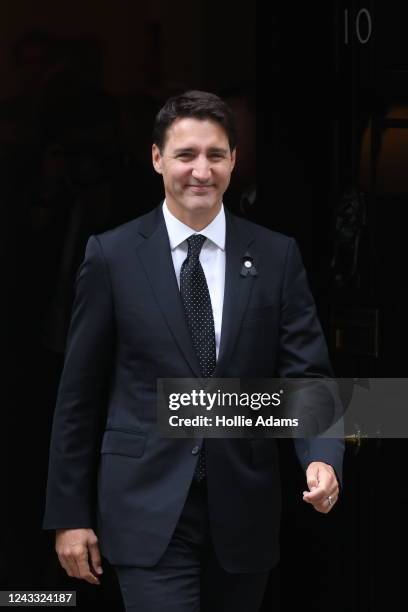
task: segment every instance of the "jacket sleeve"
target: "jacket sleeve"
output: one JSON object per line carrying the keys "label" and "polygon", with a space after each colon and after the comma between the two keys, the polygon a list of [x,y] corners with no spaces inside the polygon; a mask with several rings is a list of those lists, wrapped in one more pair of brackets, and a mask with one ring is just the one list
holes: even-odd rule
{"label": "jacket sleeve", "polygon": [[[333,375],[324,334],[318,319],[315,304],[309,286],[299,250],[295,241],[290,239],[286,257],[285,270],[281,300],[281,318],[278,369],[279,376],[286,378],[332,377]],[[341,485],[343,460],[345,444],[343,438],[310,437],[310,438],[294,438],[295,450],[304,471],[312,461],[321,461],[333,466]]]}
{"label": "jacket sleeve", "polygon": [[112,292],[107,266],[98,237],[91,236],[88,241],[84,260],[79,268],[76,279],[76,290],[68,336],[64,365],[58,391],[51,436],[45,510],[43,529],[93,527],[96,496],[96,474],[102,431],[105,417],[114,346],[114,318]]}

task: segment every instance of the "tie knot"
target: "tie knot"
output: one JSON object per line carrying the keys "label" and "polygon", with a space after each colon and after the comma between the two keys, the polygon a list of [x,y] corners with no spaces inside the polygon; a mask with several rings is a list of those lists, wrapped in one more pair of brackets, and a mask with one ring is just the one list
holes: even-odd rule
{"label": "tie knot", "polygon": [[187,239],[188,245],[188,257],[194,256],[198,258],[202,247],[206,239],[206,237],[200,234],[193,234]]}

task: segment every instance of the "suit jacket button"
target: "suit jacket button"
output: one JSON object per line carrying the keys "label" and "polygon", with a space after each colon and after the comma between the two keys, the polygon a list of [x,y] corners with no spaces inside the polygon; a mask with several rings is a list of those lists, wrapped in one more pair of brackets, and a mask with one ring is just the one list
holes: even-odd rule
{"label": "suit jacket button", "polygon": [[199,453],[200,447],[198,446],[194,446],[192,449],[191,453],[194,455],[195,455]]}

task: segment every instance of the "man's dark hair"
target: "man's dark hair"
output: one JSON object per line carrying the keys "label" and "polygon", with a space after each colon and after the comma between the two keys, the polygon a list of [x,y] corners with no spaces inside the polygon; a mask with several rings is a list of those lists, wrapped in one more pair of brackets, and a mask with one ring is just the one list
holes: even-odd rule
{"label": "man's dark hair", "polygon": [[191,90],[170,98],[166,102],[157,114],[154,125],[153,132],[153,141],[161,152],[165,144],[167,130],[175,120],[182,118],[193,118],[201,120],[207,119],[215,121],[223,127],[227,135],[231,151],[235,149],[237,141],[236,131],[233,114],[229,107],[223,100],[213,93],[195,90]]}

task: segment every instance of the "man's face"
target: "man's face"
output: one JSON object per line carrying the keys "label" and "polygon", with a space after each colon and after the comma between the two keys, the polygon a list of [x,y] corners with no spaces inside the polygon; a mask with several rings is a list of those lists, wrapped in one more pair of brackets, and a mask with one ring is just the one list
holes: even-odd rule
{"label": "man's face", "polygon": [[222,126],[213,120],[200,120],[193,118],[180,118],[173,122],[167,130],[165,143],[161,153],[157,146],[153,144],[152,157],[155,170],[163,176],[166,199],[170,211],[181,220],[203,217],[214,218],[220,209],[223,195],[229,185],[231,173],[235,163],[235,150],[231,152],[227,135]]}

